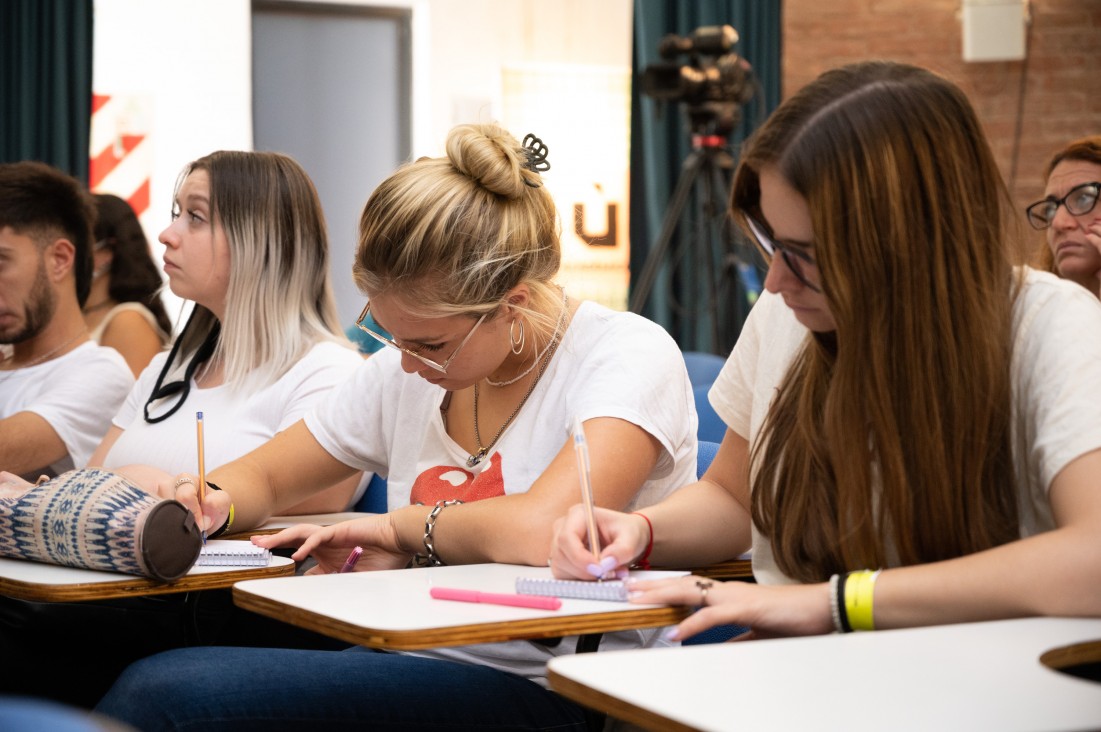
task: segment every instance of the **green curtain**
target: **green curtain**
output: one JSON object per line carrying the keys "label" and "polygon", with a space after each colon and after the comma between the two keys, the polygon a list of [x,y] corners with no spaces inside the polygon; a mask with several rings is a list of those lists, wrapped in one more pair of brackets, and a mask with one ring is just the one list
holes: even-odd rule
{"label": "green curtain", "polygon": [[[726,208],[730,177],[741,143],[779,103],[781,78],[781,9],[779,0],[634,0],[631,178],[631,309],[665,326],[684,351],[706,351],[728,355],[759,289],[763,262],[730,223]],[[659,55],[659,45],[667,33],[690,39],[698,27],[732,25],[740,37],[730,51],[751,65],[753,82],[704,87],[728,91],[735,87],[752,90],[752,99],[732,105],[741,116],[736,125],[718,125],[725,133],[726,145],[694,145],[692,131],[708,131],[708,109],[687,92],[671,101],[659,101],[657,93],[642,93],[648,70],[666,62],[703,69],[717,67],[722,52],[709,49],[696,57],[684,52],[669,60]],[[675,207],[673,197],[678,183],[687,191],[683,206]],[[689,113],[704,107],[704,113],[689,121]],[[675,88],[675,82],[658,85],[669,90]],[[643,280],[646,274],[653,275],[651,285]],[[664,225],[673,235],[662,237]]]}
{"label": "green curtain", "polygon": [[0,0],[0,162],[39,160],[56,166],[87,184],[89,164],[89,137],[92,89],[93,0]]}

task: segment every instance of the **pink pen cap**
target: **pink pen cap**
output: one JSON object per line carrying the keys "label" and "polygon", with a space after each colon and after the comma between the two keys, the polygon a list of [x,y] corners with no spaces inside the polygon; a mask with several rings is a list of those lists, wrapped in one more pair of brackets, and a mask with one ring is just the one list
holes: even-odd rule
{"label": "pink pen cap", "polygon": [[352,571],[356,565],[363,551],[362,547],[356,546],[351,552],[343,565],[339,571],[339,573],[344,573]]}
{"label": "pink pen cap", "polygon": [[473,590],[438,587],[431,587],[429,595],[435,599],[491,604],[547,610],[558,610],[561,606],[561,600],[555,597],[515,594],[482,592]]}

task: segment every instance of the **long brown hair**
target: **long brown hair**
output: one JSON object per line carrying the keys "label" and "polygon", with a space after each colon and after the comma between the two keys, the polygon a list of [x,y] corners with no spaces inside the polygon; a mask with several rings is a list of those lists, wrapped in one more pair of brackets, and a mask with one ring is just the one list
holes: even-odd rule
{"label": "long brown hair", "polygon": [[823,289],[837,332],[809,338],[787,374],[751,453],[753,521],[770,542],[780,570],[801,581],[818,581],[843,570],[934,561],[978,551],[1016,538],[1019,532],[1010,441],[1011,312],[1016,283],[1007,248],[1014,208],[974,112],[960,89],[927,70],[886,62],[866,62],[827,72],[782,105],[748,144],[735,179],[731,203],[736,217],[760,214],[759,171],[770,166],[807,200]]}

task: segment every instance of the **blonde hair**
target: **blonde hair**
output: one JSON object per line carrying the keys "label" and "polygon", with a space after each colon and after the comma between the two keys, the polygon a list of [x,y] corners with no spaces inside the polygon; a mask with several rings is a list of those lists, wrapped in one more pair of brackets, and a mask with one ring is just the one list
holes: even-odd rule
{"label": "blonde hair", "polygon": [[785,378],[752,451],[752,518],[770,540],[779,567],[792,578],[814,582],[851,569],[929,562],[975,552],[1016,538],[1019,534],[1010,438],[1011,311],[1016,286],[1007,246],[1018,218],[974,111],[960,89],[929,71],[899,64],[872,61],[827,72],[783,104],[749,143],[733,183],[732,206],[736,216],[760,215],[759,170],[770,166],[804,197],[809,208],[823,289],[837,332],[809,338]]}
{"label": "blonde hair", "polygon": [[463,314],[475,317],[495,311],[509,290],[524,282],[532,292],[532,304],[525,314],[546,331],[555,324],[561,296],[551,282],[560,267],[561,253],[556,208],[538,173],[530,167],[526,151],[512,135],[495,124],[463,125],[450,130],[446,144],[446,158],[422,158],[399,169],[377,188],[366,203],[360,219],[358,251],[352,273],[359,289],[370,298],[396,291],[424,318]]}
{"label": "blonde hair", "polygon": [[192,162],[181,174],[177,187],[194,171],[205,170],[210,178],[211,225],[224,229],[230,252],[230,269],[224,322],[219,323],[213,313],[199,304],[181,336],[178,350],[186,363],[207,338],[217,338],[213,357],[223,359],[225,382],[239,388],[262,388],[277,380],[318,342],[326,340],[344,342],[328,275],[329,249],[323,211],[311,179],[296,161],[285,155],[268,152],[218,151]]}

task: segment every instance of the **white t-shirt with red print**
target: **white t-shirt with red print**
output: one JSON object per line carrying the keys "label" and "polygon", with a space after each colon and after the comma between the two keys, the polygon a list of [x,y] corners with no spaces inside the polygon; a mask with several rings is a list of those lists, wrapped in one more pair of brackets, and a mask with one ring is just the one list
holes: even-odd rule
{"label": "white t-shirt with red print", "polygon": [[[526,492],[570,439],[573,418],[616,417],[640,426],[658,440],[663,450],[655,468],[627,510],[632,510],[656,503],[675,489],[695,481],[697,421],[691,387],[679,347],[660,326],[637,315],[614,311],[588,301],[581,303],[547,369],[518,415],[483,461],[471,469],[465,464],[470,454],[448,436],[439,410],[446,391],[400,369],[400,353],[388,348],[370,357],[347,382],[333,391],[305,423],[322,446],[342,463],[388,477],[388,506],[393,509],[413,503],[433,505],[439,500],[471,500]],[[553,648],[527,641],[418,652],[422,655],[486,664],[544,683],[545,663],[553,656],[574,651],[576,639],[565,639]],[[625,648],[663,644],[652,631],[607,634],[601,648]]]}

